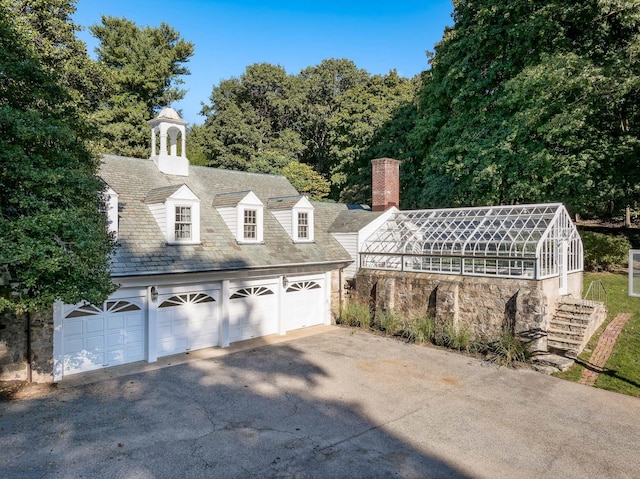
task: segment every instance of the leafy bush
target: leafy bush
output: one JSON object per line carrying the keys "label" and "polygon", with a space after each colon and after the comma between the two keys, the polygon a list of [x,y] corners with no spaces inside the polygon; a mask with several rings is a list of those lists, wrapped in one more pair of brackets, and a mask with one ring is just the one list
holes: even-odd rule
{"label": "leafy bush", "polygon": [[618,235],[614,236],[595,232],[584,231],[581,233],[584,249],[584,266],[586,271],[610,271],[613,269],[626,266],[628,261],[628,253],[632,246],[628,239],[624,236]]}
{"label": "leafy bush", "polygon": [[369,328],[371,324],[371,316],[368,305],[356,302],[349,302],[345,307],[341,308],[340,315],[336,322],[339,324],[355,327]]}
{"label": "leafy bush", "polygon": [[512,368],[516,362],[525,362],[529,359],[530,355],[528,344],[523,342],[508,331],[503,331],[498,339],[489,345],[489,350],[494,355],[492,359],[495,363]]}

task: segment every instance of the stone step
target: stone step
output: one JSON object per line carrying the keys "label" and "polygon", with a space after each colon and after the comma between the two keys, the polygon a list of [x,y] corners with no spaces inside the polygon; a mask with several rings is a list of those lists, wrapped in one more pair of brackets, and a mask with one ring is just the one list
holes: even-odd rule
{"label": "stone step", "polygon": [[553,337],[548,337],[547,339],[548,347],[563,350],[580,350],[582,343],[579,341],[568,339],[557,339]]}
{"label": "stone step", "polygon": [[588,322],[581,322],[561,321],[554,317],[550,322],[549,329],[572,332],[580,332],[584,333],[588,327]]}
{"label": "stone step", "polygon": [[576,314],[585,315],[591,315],[595,308],[592,306],[588,306],[568,305],[560,302],[557,306],[556,310],[559,311]]}
{"label": "stone step", "polygon": [[563,296],[565,297],[561,297],[560,302],[565,304],[582,305],[587,305],[589,304],[588,300],[586,300],[578,298],[573,298],[569,296]]}
{"label": "stone step", "polygon": [[578,315],[571,313],[560,311],[556,311],[554,318],[558,318],[561,321],[569,322],[578,324],[588,324],[590,321],[590,316],[584,315]]}
{"label": "stone step", "polygon": [[548,353],[544,354],[535,355],[532,359],[534,363],[544,366],[549,366],[561,371],[565,371],[569,369],[575,362],[573,359],[562,356],[557,355]]}
{"label": "stone step", "polygon": [[548,338],[551,339],[563,341],[572,340],[570,341],[575,341],[579,344],[581,344],[584,337],[584,332],[576,332],[559,330],[550,328],[548,331]]}

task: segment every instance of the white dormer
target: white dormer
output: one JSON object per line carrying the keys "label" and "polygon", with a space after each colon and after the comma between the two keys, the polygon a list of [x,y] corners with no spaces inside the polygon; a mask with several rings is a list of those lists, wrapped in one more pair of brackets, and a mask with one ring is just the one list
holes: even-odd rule
{"label": "white dormer", "polygon": [[145,201],[165,236],[168,244],[200,244],[200,199],[185,185],[175,185],[155,189],[149,192]]}
{"label": "white dormer", "polygon": [[[188,176],[189,172],[189,162],[186,156],[186,126],[189,123],[180,118],[179,114],[171,107],[165,107],[156,118],[148,121],[151,126],[151,135],[152,143],[150,160],[153,160],[160,171],[166,174],[184,176]],[[157,140],[159,136],[159,143]]]}
{"label": "white dormer", "polygon": [[310,242],[314,242],[314,207],[305,196],[293,196],[291,197],[270,198],[268,202],[268,208],[273,215],[280,224],[288,233],[294,242],[299,243]]}
{"label": "white dormer", "polygon": [[118,231],[118,194],[111,188],[107,186],[105,193],[106,199],[107,228],[109,232],[113,234],[115,240],[117,239]]}
{"label": "white dormer", "polygon": [[249,244],[263,242],[263,232],[264,206],[260,199],[251,191],[244,191],[242,192],[225,193],[216,195],[213,204],[239,243]]}

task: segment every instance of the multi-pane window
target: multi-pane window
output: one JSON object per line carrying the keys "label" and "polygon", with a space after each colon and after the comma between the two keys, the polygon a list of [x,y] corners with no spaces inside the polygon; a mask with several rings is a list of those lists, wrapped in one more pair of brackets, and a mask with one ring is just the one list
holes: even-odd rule
{"label": "multi-pane window", "polygon": [[297,226],[298,230],[298,239],[309,239],[309,227],[308,212],[298,212],[298,222]]}
{"label": "multi-pane window", "polygon": [[186,240],[190,240],[192,237],[192,228],[191,211],[191,207],[185,206],[177,206],[175,209],[175,241]]}
{"label": "multi-pane window", "polygon": [[248,209],[244,211],[244,217],[243,236],[245,240],[257,240],[257,211]]}

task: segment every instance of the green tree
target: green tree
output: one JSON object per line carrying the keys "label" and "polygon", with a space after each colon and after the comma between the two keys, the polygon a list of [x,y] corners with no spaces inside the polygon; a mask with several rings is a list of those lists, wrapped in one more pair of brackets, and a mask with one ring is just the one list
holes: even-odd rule
{"label": "green tree", "polygon": [[308,165],[303,163],[291,162],[282,169],[282,173],[296,189],[300,193],[306,195],[313,201],[320,201],[326,199],[330,191],[330,182]]}
{"label": "green tree", "polygon": [[400,105],[413,101],[415,97],[415,85],[409,80],[399,77],[394,70],[386,75],[371,75],[346,59],[329,59],[316,66],[306,68],[297,75],[288,75],[282,67],[268,64],[257,64],[248,67],[243,75],[223,81],[213,88],[210,105],[205,106],[202,112],[207,118],[202,129],[195,129],[189,141],[190,149],[208,160],[208,165],[257,172],[280,173],[284,167],[293,163],[306,164],[313,171],[329,179],[332,188],[331,197],[337,200],[341,191],[346,188],[350,172],[374,140],[376,131],[384,125]]}
{"label": "green tree", "polygon": [[179,87],[183,82],[181,77],[190,73],[185,65],[193,54],[195,45],[182,39],[177,31],[163,22],[159,27],[139,27],[133,22],[124,18],[102,16],[102,24],[90,26],[91,33],[100,41],[96,50],[98,61],[107,68],[111,89],[106,100],[96,112],[95,117],[101,128],[103,149],[107,152],[127,156],[146,157],[149,150],[147,121],[155,116],[161,108],[183,98],[186,92]]}
{"label": "green tree", "polygon": [[325,59],[319,65],[308,67],[302,70],[298,76],[301,82],[302,94],[301,101],[303,106],[300,110],[299,125],[306,149],[301,160],[311,165],[322,174],[331,175],[334,168],[340,161],[336,156],[337,150],[335,146],[337,133],[335,127],[337,120],[336,116],[347,92],[364,84],[369,80],[370,76],[366,70],[360,69],[349,59]]}
{"label": "green tree", "polygon": [[57,298],[70,304],[84,300],[99,303],[114,289],[109,274],[109,258],[114,244],[107,230],[101,193],[104,187],[96,177],[97,163],[83,140],[83,117],[73,106],[73,94],[64,87],[64,68],[57,75],[56,62],[42,61],[32,39],[39,35],[15,19],[14,1],[0,0],[0,70],[2,77],[0,84],[0,128],[3,133],[0,137],[0,267],[2,271],[0,285],[0,310],[10,308],[20,311],[49,307]]}
{"label": "green tree", "polygon": [[81,28],[73,22],[72,16],[75,11],[76,0],[14,0],[9,6],[17,30],[31,42],[39,58],[41,68],[55,73],[60,83],[69,94],[68,101],[86,117],[96,109],[104,99],[107,92],[107,73],[102,65],[90,59],[87,53],[85,44],[75,36]]}
{"label": "green tree", "polygon": [[416,180],[421,177],[408,169],[413,164],[410,160],[415,158],[415,153],[410,144],[409,135],[415,125],[417,112],[416,100],[419,83],[418,77],[411,80],[399,77],[394,70],[386,75],[375,75],[363,86],[354,88],[346,95],[337,115],[336,128],[337,135],[334,147],[338,161],[333,170],[332,176],[334,187],[340,191],[340,200],[352,203],[371,203],[371,159],[389,157],[402,160],[401,187],[403,205],[410,204],[407,194]]}
{"label": "green tree", "polygon": [[639,193],[636,160],[638,156],[638,86],[639,2],[635,0],[590,0],[578,2],[556,2],[548,0],[518,0],[507,2],[481,1],[476,2],[454,1],[454,26],[447,29],[430,61],[432,68],[425,74],[420,105],[420,117],[413,135],[420,141],[424,182],[423,206],[437,206],[562,201],[575,211],[583,213],[599,213],[611,202],[637,201]]}
{"label": "green tree", "polygon": [[258,172],[277,173],[290,162],[297,161],[304,149],[296,126],[295,102],[291,100],[296,90],[296,79],[288,75],[282,67],[264,63],[248,66],[240,78],[233,78],[223,81],[213,89],[210,106],[204,106],[202,112],[207,118],[203,126],[204,134],[200,136],[199,140],[193,139],[194,146],[208,158],[210,166]]}

